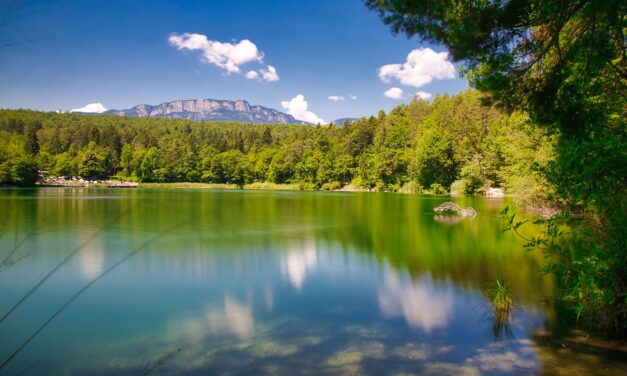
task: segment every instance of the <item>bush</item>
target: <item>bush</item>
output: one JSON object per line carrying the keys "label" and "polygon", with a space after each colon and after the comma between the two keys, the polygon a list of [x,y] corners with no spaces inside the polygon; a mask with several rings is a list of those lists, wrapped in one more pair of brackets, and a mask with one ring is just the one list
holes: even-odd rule
{"label": "bush", "polygon": [[403,186],[397,191],[401,193],[412,194],[419,194],[423,192],[423,188],[416,182],[415,181],[411,181],[403,184]]}
{"label": "bush", "polygon": [[430,193],[435,194],[445,194],[446,192],[445,188],[440,184],[438,183],[432,183],[430,187]]}
{"label": "bush", "polygon": [[298,184],[301,190],[316,190],[317,188],[316,184],[312,183],[304,182],[299,182]]}
{"label": "bush", "polygon": [[462,180],[457,180],[452,183],[450,189],[450,193],[454,195],[459,195],[467,193],[467,181],[464,179],[460,179]]}
{"label": "bush", "polygon": [[341,182],[335,181],[331,182],[325,183],[321,186],[321,190],[325,190],[330,191],[340,189],[342,188],[342,186]]}

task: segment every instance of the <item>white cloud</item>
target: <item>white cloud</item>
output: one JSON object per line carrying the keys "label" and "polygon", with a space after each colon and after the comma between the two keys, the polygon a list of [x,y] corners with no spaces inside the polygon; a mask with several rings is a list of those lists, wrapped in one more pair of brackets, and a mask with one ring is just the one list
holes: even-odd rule
{"label": "white cloud", "polygon": [[342,101],[344,101],[348,99],[353,100],[357,100],[358,97],[354,95],[351,94],[347,96],[336,95],[332,95],[327,97],[329,100],[337,102]]}
{"label": "white cloud", "polygon": [[384,96],[391,99],[399,100],[404,98],[403,91],[401,88],[395,87],[393,87],[388,90],[384,92]]}
{"label": "white cloud", "polygon": [[244,76],[248,79],[261,81],[274,82],[280,80],[276,70],[273,66],[268,65],[266,69],[262,68],[256,71],[252,70],[247,72]]}
{"label": "white cloud", "polygon": [[248,79],[257,79],[259,78],[259,74],[255,71],[250,71],[246,73],[245,76]]}
{"label": "white cloud", "polygon": [[[195,33],[173,34],[168,37],[168,42],[179,50],[201,51],[203,62],[214,65],[226,70],[227,74],[234,73],[241,73],[240,66],[248,63],[255,62],[262,63],[264,56],[259,50],[255,44],[249,40],[245,39],[235,43],[222,42],[210,40],[204,35]],[[259,69],[258,72],[250,71],[243,76],[249,79],[254,79],[263,80],[271,82],[279,80],[275,67],[268,65],[266,69]]]}
{"label": "white cloud", "polygon": [[270,82],[274,82],[279,80],[279,78],[275,68],[272,66],[268,65],[266,70],[262,69],[259,70],[264,80]]}
{"label": "white cloud", "polygon": [[384,82],[389,83],[394,78],[404,85],[416,87],[420,87],[429,83],[434,79],[455,78],[455,67],[448,59],[448,52],[442,52],[438,53],[429,48],[414,49],[408,54],[406,62],[402,64],[390,64],[382,66],[379,70],[379,78]]}
{"label": "white cloud", "polygon": [[298,95],[288,101],[282,101],[281,104],[284,110],[286,110],[288,114],[292,115],[295,119],[307,122],[314,124],[327,124],[327,122],[312,112],[308,110],[308,103],[302,94],[298,94]]}
{"label": "white cloud", "polygon": [[88,104],[83,107],[70,110],[72,112],[95,113],[101,113],[107,111],[107,108],[106,108],[99,102],[95,103],[92,103]]}
{"label": "white cloud", "polygon": [[328,96],[328,99],[332,101],[338,102],[340,101],[344,101],[345,99],[345,97],[343,96],[331,95],[333,96]]}
{"label": "white cloud", "polygon": [[417,91],[415,95],[421,99],[425,100],[431,98],[432,96],[432,94],[427,92],[421,91]]}

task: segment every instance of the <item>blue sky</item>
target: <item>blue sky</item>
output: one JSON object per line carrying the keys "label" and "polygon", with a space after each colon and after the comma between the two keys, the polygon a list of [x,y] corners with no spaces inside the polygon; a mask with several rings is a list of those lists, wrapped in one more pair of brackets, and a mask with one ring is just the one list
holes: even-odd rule
{"label": "blue sky", "polygon": [[[246,1],[137,1],[133,0],[47,1],[2,0],[0,7],[0,108],[31,108],[43,110],[72,109],[100,101],[108,109],[128,108],[141,103],[153,104],[178,99],[212,98],[217,99],[240,99],[306,117],[312,115],[328,121],[345,116],[357,117],[375,114],[379,109],[389,110],[399,103],[406,102],[415,94],[457,93],[466,89],[468,81],[458,77],[444,55],[445,49],[400,35],[396,37],[360,0]],[[276,70],[276,75],[263,76],[270,66]],[[338,101],[329,100],[329,96],[345,97]],[[309,105],[303,110],[303,98]]]}

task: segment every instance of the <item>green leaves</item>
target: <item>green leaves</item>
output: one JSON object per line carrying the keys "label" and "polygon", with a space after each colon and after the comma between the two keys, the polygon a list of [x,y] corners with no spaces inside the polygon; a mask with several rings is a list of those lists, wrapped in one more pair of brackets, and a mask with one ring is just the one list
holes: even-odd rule
{"label": "green leaves", "polygon": [[[575,301],[577,316],[586,316],[600,325],[627,335],[627,306],[624,301],[616,305],[608,296],[626,297],[625,215],[626,209],[625,179],[627,166],[625,111],[627,107],[627,57],[624,34],[627,8],[622,0],[586,1],[514,1],[366,0],[367,7],[378,12],[385,24],[390,25],[393,32],[400,32],[445,45],[455,60],[464,62],[463,68],[473,86],[486,93],[489,100],[508,109],[526,112],[532,121],[558,135],[556,159],[540,170],[542,178],[535,181],[550,183],[540,191],[556,205],[566,209],[564,213],[534,223],[542,228],[542,236],[526,238],[528,248],[538,248],[560,259],[551,268],[564,283],[567,298]],[[528,172],[536,172],[523,165],[518,172],[504,178],[515,191],[533,191],[534,184]],[[576,226],[577,233],[564,237],[563,224],[572,221],[569,210],[583,217],[586,221]],[[524,222],[505,212],[506,228],[518,233]],[[528,164],[536,157],[530,156],[524,163]]]}

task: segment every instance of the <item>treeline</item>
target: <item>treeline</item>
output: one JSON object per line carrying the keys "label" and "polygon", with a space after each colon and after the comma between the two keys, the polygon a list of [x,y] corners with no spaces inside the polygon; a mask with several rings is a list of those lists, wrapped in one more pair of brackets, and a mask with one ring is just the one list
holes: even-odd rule
{"label": "treeline", "polygon": [[38,169],[55,176],[78,176],[88,179],[118,178],[143,182],[200,182],[244,185],[252,182],[297,183],[304,189],[337,189],[349,184],[363,189],[420,192],[426,190],[438,193],[450,190],[460,193],[476,193],[488,187],[504,187],[506,191],[538,194],[546,190],[542,172],[554,157],[552,137],[531,125],[526,117],[519,114],[507,115],[495,108],[482,106],[479,92],[469,91],[453,96],[437,96],[432,102],[416,99],[406,105],[400,105],[387,114],[382,111],[376,117],[364,118],[342,126],[258,125],[228,122],[196,122],[180,120],[47,113],[22,110],[0,110],[0,184],[29,185],[35,182]]}

